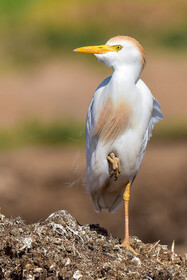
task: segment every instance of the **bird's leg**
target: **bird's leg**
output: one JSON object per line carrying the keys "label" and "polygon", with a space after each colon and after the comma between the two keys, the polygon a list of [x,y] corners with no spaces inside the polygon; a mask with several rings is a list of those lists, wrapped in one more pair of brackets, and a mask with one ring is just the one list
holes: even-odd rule
{"label": "bird's leg", "polygon": [[128,183],[125,189],[123,197],[125,210],[125,236],[124,240],[121,245],[122,246],[126,247],[127,250],[131,251],[134,255],[138,255],[138,253],[134,251],[134,249],[130,246],[129,237],[129,208],[130,192],[130,183]]}
{"label": "bird's leg", "polygon": [[112,171],[110,173],[111,176],[115,175],[113,176],[115,176],[115,180],[117,180],[121,171],[121,166],[119,158],[115,156],[116,155],[112,152],[111,154],[107,156],[107,160],[111,163],[112,167]]}

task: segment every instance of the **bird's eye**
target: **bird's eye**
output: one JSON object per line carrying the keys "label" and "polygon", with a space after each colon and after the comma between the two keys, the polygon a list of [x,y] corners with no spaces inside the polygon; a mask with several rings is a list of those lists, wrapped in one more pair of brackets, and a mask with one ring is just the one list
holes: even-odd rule
{"label": "bird's eye", "polygon": [[122,46],[118,45],[115,46],[116,51],[120,51],[122,48]]}

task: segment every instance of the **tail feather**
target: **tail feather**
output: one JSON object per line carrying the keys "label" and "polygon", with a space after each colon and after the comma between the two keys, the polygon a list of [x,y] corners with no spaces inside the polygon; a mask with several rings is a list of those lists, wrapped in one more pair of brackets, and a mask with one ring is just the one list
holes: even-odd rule
{"label": "tail feather", "polygon": [[91,194],[94,209],[98,214],[101,210],[102,209],[108,209],[110,213],[111,211],[112,213],[114,212],[121,206],[123,199],[123,195],[124,189],[119,189],[116,191],[111,191],[107,189],[100,189],[102,190],[98,190],[98,191]]}

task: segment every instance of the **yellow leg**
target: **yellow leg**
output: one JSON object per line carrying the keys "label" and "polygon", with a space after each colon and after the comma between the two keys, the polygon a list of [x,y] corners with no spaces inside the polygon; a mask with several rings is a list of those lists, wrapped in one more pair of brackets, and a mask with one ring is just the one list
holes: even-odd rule
{"label": "yellow leg", "polygon": [[125,246],[127,250],[131,251],[134,255],[138,255],[138,253],[134,251],[134,249],[130,246],[129,239],[129,208],[130,192],[130,183],[128,183],[125,189],[124,195],[123,196],[125,212],[125,236],[124,240],[121,245],[121,246]]}
{"label": "yellow leg", "polygon": [[115,180],[117,180],[121,171],[121,166],[120,161],[118,157],[116,157],[114,153],[111,153],[108,157],[107,155],[107,160],[111,163],[112,167],[112,171],[110,173],[111,176],[115,175],[113,176],[115,176]]}

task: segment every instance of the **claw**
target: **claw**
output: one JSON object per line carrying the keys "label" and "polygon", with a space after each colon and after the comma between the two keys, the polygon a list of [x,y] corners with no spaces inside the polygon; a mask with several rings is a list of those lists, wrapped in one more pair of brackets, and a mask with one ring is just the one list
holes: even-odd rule
{"label": "claw", "polygon": [[125,247],[126,249],[127,250],[131,252],[132,254],[136,256],[139,255],[130,245],[129,241],[128,240],[124,240],[119,246],[120,247]]}
{"label": "claw", "polygon": [[112,171],[110,173],[111,178],[114,174],[115,179],[114,177],[114,180],[117,180],[121,171],[121,166],[119,158],[115,156],[116,155],[112,152],[108,157],[107,155],[107,158],[109,162],[110,164],[111,162]]}

